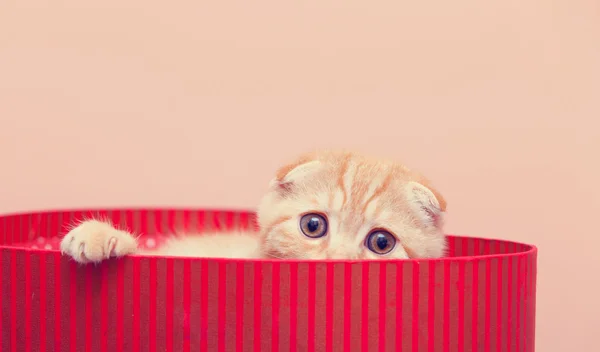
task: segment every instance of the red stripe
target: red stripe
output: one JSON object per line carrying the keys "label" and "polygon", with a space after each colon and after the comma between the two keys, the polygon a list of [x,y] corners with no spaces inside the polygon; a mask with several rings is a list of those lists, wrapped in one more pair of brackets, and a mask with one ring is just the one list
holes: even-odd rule
{"label": "red stripe", "polygon": [[329,263],[326,267],[326,320],[326,334],[326,339],[325,352],[331,352],[333,349],[333,334],[331,333],[333,329],[333,301],[334,303],[333,294],[334,275],[333,271],[334,265]]}
{"label": "red stripe", "polygon": [[307,350],[311,352],[315,350],[315,314],[316,294],[315,275],[316,277],[315,263],[311,261],[308,265],[308,304],[307,308],[308,310],[307,315],[308,319],[307,326]]}
{"label": "red stripe", "polygon": [[130,231],[135,231],[138,229],[135,229],[133,222],[133,210],[126,210],[125,213],[125,219],[126,229]]}
{"label": "red stripe", "polygon": [[[156,310],[157,298],[157,263],[155,257],[148,257],[149,267],[149,299],[148,303],[149,309],[149,346],[150,352],[156,352],[156,348],[157,322],[157,314]],[[143,210],[142,214],[144,217],[147,213]],[[146,223],[145,221],[142,221],[142,225]]]}
{"label": "red stripe", "polygon": [[512,257],[508,257],[507,264],[507,321],[509,324],[508,328],[506,332],[506,338],[507,352],[512,352],[512,330],[509,326],[513,324],[512,309],[512,300],[513,284],[512,279],[513,281],[512,268]]}
{"label": "red stripe", "polygon": [[[485,285],[485,329],[484,339],[485,347],[485,352],[491,352],[491,303],[490,299],[491,291],[491,260],[486,258],[485,263],[485,276],[486,280]],[[486,247],[488,247],[489,243],[486,243]]]}
{"label": "red stripe", "polygon": [[531,336],[531,348],[530,346],[531,351],[535,351],[535,320],[536,298],[536,264],[534,255],[530,253],[529,258],[531,266],[531,271],[529,279],[531,291],[530,292],[530,305],[531,309],[534,314],[531,315],[530,327],[529,336]]}
{"label": "red stripe", "polygon": [[403,293],[404,279],[403,270],[404,262],[400,261],[396,264],[397,275],[396,280],[396,329],[397,333],[395,334],[396,340],[396,351],[403,351],[402,337],[403,338]]}
{"label": "red stripe", "polygon": [[[531,304],[530,301],[529,278],[530,272],[530,258],[526,256],[525,261],[525,266],[524,285],[525,283],[524,289],[525,301],[527,305]],[[526,307],[524,313],[524,334],[525,338],[524,345],[524,351],[528,352],[530,351],[529,346],[529,335],[530,331],[529,326],[529,309],[530,308]]]}
{"label": "red stripe", "polygon": [[238,262],[236,268],[236,351],[241,352],[243,349],[244,327],[244,299],[245,301],[244,292],[244,262]]}
{"label": "red stripe", "polygon": [[241,230],[246,230],[247,228],[247,216],[245,216],[244,212],[239,212],[238,215],[237,224],[237,228]]}
{"label": "red stripe", "polygon": [[413,292],[412,323],[412,352],[418,352],[419,346],[419,312],[420,308],[419,293],[419,267],[420,263],[417,261],[412,261],[413,273]]}
{"label": "red stripe", "polygon": [[435,346],[435,312],[435,307],[436,277],[435,273],[436,269],[435,262],[431,261],[428,264],[428,278],[429,282],[428,293],[428,349],[430,352],[434,352]]}
{"label": "red stripe", "polygon": [[173,234],[177,232],[177,230],[175,227],[176,212],[173,210],[169,210],[167,213],[167,222],[168,230],[170,234]]}
{"label": "red stripe", "polygon": [[361,343],[363,351],[368,351],[369,338],[368,334],[369,332],[368,326],[369,303],[369,267],[368,263],[361,263],[362,269],[362,279],[361,286],[362,290],[361,313]]}
{"label": "red stripe", "polygon": [[32,241],[37,234],[35,232],[33,226],[33,217],[37,215],[35,214],[31,213],[27,214],[27,222],[25,226],[22,231],[24,232],[26,242],[28,242]]}
{"label": "red stripe", "polygon": [[[478,350],[478,337],[479,333],[478,310],[479,301],[478,303],[479,293],[479,261],[475,260],[476,261],[472,261],[472,287],[472,344],[471,348],[474,352]],[[477,255],[480,251],[476,248],[475,252]],[[475,243],[478,245],[478,242]]]}
{"label": "red stripe", "polygon": [[[40,332],[40,352],[45,352],[46,350],[47,333],[46,328],[46,302],[47,298],[46,283],[46,253],[42,252],[39,255],[39,296],[40,312],[39,310]],[[1,326],[0,327],[0,331],[2,331]],[[0,291],[0,296],[2,295]],[[1,340],[0,345],[1,347]],[[0,304],[1,307],[1,301]]]}
{"label": "red stripe", "polygon": [[502,269],[503,265],[502,260],[498,259],[496,271],[497,271],[497,285],[496,283],[497,291],[497,302],[496,323],[497,327],[496,334],[496,351],[502,351],[502,341],[503,343],[502,334],[502,301],[503,297],[502,292],[504,285],[502,274]]}
{"label": "red stripe", "polygon": [[443,322],[444,320],[443,339],[443,352],[450,352],[450,290],[450,261],[444,261],[444,290],[443,295],[444,303]]}
{"label": "red stripe", "polygon": [[[124,292],[123,283],[124,285],[123,261],[120,259],[117,263],[117,316],[116,320],[117,346],[117,352],[123,352],[123,305],[124,297],[123,299]],[[135,289],[135,276],[134,274],[133,286]],[[133,331],[133,335],[135,336],[135,331]],[[133,341],[135,346],[135,337]],[[136,351],[135,348],[132,350]]]}
{"label": "red stripe", "polygon": [[533,337],[535,332],[534,323],[535,319],[534,300],[534,296],[535,294],[533,282],[534,278],[534,267],[533,258],[530,254],[527,259],[528,264],[527,285],[527,301],[529,314],[526,322],[527,326],[527,343],[528,351],[535,351],[535,341]]}
{"label": "red stripe", "polygon": [[6,217],[8,218],[2,218],[4,219],[3,224],[4,222],[3,228],[4,228],[3,232],[5,239],[4,243],[9,245],[12,244],[12,222],[10,217]]}
{"label": "red stripe", "polygon": [[346,262],[344,265],[344,326],[343,330],[344,338],[344,351],[349,351],[351,348],[351,311],[352,289],[352,264]]}
{"label": "red stripe", "polygon": [[239,216],[239,225],[240,229],[246,230],[249,226],[249,222],[248,213],[246,212],[242,212]]}
{"label": "red stripe", "polygon": [[200,299],[201,317],[201,329],[200,333],[201,345],[201,351],[207,351],[208,347],[207,340],[208,318],[208,263],[205,259],[201,263],[201,283],[200,287],[201,295]]}
{"label": "red stripe", "polygon": [[221,219],[222,212],[220,211],[216,211],[212,213],[212,230],[216,232],[220,232],[223,226]]}
{"label": "red stripe", "polygon": [[183,263],[183,278],[184,290],[183,295],[184,323],[184,330],[183,334],[184,342],[183,344],[184,352],[190,352],[190,317],[191,295],[191,261],[186,259]]}
{"label": "red stripe", "polygon": [[191,212],[187,210],[185,211],[183,211],[183,218],[184,228],[185,232],[189,232],[190,228],[189,229],[190,224]]}
{"label": "red stripe", "polygon": [[224,213],[225,228],[228,230],[230,230],[234,228],[235,224],[235,213],[232,211],[228,211]]}
{"label": "red stripe", "polygon": [[464,314],[465,306],[465,261],[459,261],[458,265],[459,265],[458,290],[458,350],[463,352],[464,348],[464,324],[465,318]]}
{"label": "red stripe", "polygon": [[[385,262],[381,262],[379,269],[379,328],[379,351],[386,351],[386,319],[387,297],[387,265]],[[332,331],[329,328],[328,331]]]}
{"label": "red stripe", "polygon": [[17,307],[16,305],[17,301],[16,288],[17,282],[16,259],[16,251],[11,251],[11,262],[10,272],[11,278],[10,282],[11,288],[11,315],[11,352],[17,352],[17,332],[16,328],[17,324]]}
{"label": "red stripe", "polygon": [[257,262],[254,265],[254,351],[260,351],[261,324],[262,324],[261,320],[262,293],[262,267],[261,263]]}
{"label": "red stripe", "polygon": [[[169,233],[169,229],[166,229],[166,231],[163,231],[163,227],[166,226],[168,227],[168,214],[170,211],[153,210],[151,214],[152,214],[154,221],[154,223],[149,224],[152,226],[149,230],[155,234],[158,234],[163,235]],[[167,218],[164,222],[162,218],[162,217],[164,214]]]}
{"label": "red stripe", "polygon": [[254,316],[254,351],[261,351],[261,321],[262,292],[262,264],[259,262],[254,262],[254,308],[253,312]]}
{"label": "red stripe", "polygon": [[206,219],[207,215],[206,212],[202,211],[198,211],[197,213],[196,211],[196,220],[197,218],[196,225],[196,231],[203,232],[205,228],[205,221],[210,227],[209,221],[210,220]]}
{"label": "red stripe", "polygon": [[[101,265],[101,290],[100,294],[101,300],[101,321],[100,323],[102,336],[106,336],[108,331],[108,294],[108,268],[106,264]],[[105,352],[108,351],[107,343],[107,339],[102,338],[100,342],[100,348],[101,352]]]}
{"label": "red stripe", "polygon": [[25,266],[24,270],[25,274],[25,334],[26,341],[25,342],[25,352],[31,352],[31,275],[28,274],[31,272],[31,261],[29,252],[24,253]]}
{"label": "red stripe", "polygon": [[77,350],[76,340],[77,334],[77,281],[76,283],[77,265],[75,262],[69,262],[70,276],[69,280],[70,290],[69,303],[70,301],[70,310],[69,314],[70,320],[70,352],[81,352]]}
{"label": "red stripe", "polygon": [[[4,321],[4,316],[0,316],[0,347],[3,346],[3,335]],[[5,294],[5,292],[3,292],[3,286],[4,277],[0,277],[0,307],[3,307],[3,298]],[[2,268],[4,261],[3,254],[4,250],[0,250],[0,273],[3,273]],[[0,217],[0,222],[4,222],[4,219]],[[0,233],[0,235],[4,236],[3,235],[3,233]],[[1,236],[0,239],[1,240]]]}
{"label": "red stripe", "polygon": [[527,299],[529,308],[528,311],[529,311],[527,323],[528,348],[528,351],[535,351],[534,346],[534,341],[532,337],[534,330],[533,323],[535,315],[535,311],[532,310],[533,302],[533,298],[534,293],[532,284],[534,275],[533,268],[533,259],[530,255],[527,260],[528,262],[527,287]]}
{"label": "red stripe", "polygon": [[91,270],[96,269],[91,265],[87,265],[85,268],[85,332],[85,349],[87,352],[91,352],[92,346],[92,304],[93,306],[92,297],[92,274]]}
{"label": "red stripe", "polygon": [[275,352],[279,352],[279,320],[280,298],[280,282],[281,278],[280,273],[280,265],[278,262],[274,262],[272,268],[272,332],[272,342],[271,351]]}
{"label": "red stripe", "polygon": [[166,345],[164,350],[168,352],[173,352],[173,322],[174,300],[174,294],[173,290],[174,282],[174,264],[172,258],[168,258],[166,261],[166,281],[165,306],[166,312],[165,341]]}
{"label": "red stripe", "polygon": [[14,232],[12,230],[13,226],[13,222],[12,217],[7,217],[5,221],[5,229],[4,231],[6,240],[5,243],[9,245],[13,243],[12,233]]}
{"label": "red stripe", "polygon": [[[25,243],[31,242],[32,241],[37,237],[48,237],[43,235],[36,231],[33,225],[33,217],[35,217],[39,216],[39,214],[33,213],[27,213],[22,215],[24,217],[25,221],[21,230],[23,233],[23,239]],[[52,213],[50,213],[45,216],[48,216]]]}
{"label": "red stripe", "polygon": [[226,279],[227,281],[226,267],[224,262],[219,262],[218,265],[218,306],[218,351],[223,352],[225,351],[225,332],[226,320],[225,322],[226,314],[226,297],[227,299],[226,290]]}
{"label": "red stripe", "polygon": [[[140,222],[139,227],[141,234],[146,235],[149,233],[148,230],[148,211],[146,210],[142,210],[140,211],[139,212],[139,216]],[[157,348],[155,344],[151,342],[150,347],[151,351],[153,351]],[[150,338],[153,339],[156,337],[151,333],[150,334]],[[152,327],[151,325],[150,330],[152,333]]]}
{"label": "red stripe", "polygon": [[21,217],[22,216],[18,215],[13,217],[13,244],[20,244],[21,242],[21,227],[20,220],[21,222]]}
{"label": "red stripe", "polygon": [[61,351],[61,289],[62,285],[61,280],[61,262],[62,256],[60,252],[55,252],[54,257],[55,268],[54,269],[55,276],[54,280],[55,286],[55,291],[54,296],[55,300],[54,304],[55,314],[54,318],[55,322],[54,327],[54,351]]}
{"label": "red stripe", "polygon": [[[140,338],[140,317],[141,303],[139,299],[133,299],[133,330],[132,339],[133,341],[132,346],[134,352],[139,352],[141,343]],[[140,293],[141,289],[140,284],[140,274],[141,270],[140,265],[140,257],[132,258],[133,273],[133,283],[132,298],[140,297]],[[123,312],[123,306],[119,309]],[[121,320],[123,316],[121,312],[120,319]]]}
{"label": "red stripe", "polygon": [[[50,225],[49,233],[45,233],[46,237],[51,237],[52,235],[57,236],[62,236],[63,232],[66,232],[67,228],[63,221],[63,213],[53,213],[48,214],[49,221]],[[42,223],[41,216],[36,222],[36,226],[39,230],[40,223]]]}
{"label": "red stripe", "polygon": [[520,345],[521,339],[520,340],[521,329],[521,309],[520,305],[521,301],[521,296],[522,274],[523,276],[522,269],[522,261],[523,257],[519,256],[517,260],[517,289],[516,312],[516,340],[517,352],[521,352],[520,348],[521,344]]}
{"label": "red stripe", "polygon": [[27,274],[31,272],[31,257],[28,252],[25,252],[25,352],[31,352],[31,275]]}
{"label": "red stripe", "polygon": [[290,331],[290,352],[297,352],[297,312],[298,290],[298,267],[297,263],[291,263],[290,266]]}

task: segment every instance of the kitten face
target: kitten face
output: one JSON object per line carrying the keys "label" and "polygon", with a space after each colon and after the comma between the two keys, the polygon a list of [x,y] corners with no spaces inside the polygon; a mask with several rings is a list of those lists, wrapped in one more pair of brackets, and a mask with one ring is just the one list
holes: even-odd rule
{"label": "kitten face", "polygon": [[385,160],[379,160],[344,152],[319,152],[304,155],[295,162],[282,168],[275,177],[261,203],[258,213],[264,255],[272,258],[325,259],[380,259],[438,257],[445,255],[446,242],[442,230],[445,201],[428,183],[422,176],[397,163]]}

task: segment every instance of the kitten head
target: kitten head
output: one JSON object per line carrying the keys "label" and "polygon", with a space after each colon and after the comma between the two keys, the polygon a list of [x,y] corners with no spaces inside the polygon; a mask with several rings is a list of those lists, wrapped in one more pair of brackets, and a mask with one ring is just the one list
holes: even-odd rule
{"label": "kitten head", "polygon": [[258,215],[262,239],[262,249],[266,257],[289,259],[382,259],[439,257],[445,254],[446,241],[442,228],[446,203],[440,194],[420,175],[395,162],[375,159],[347,152],[315,152],[304,155],[278,171],[260,205]]}

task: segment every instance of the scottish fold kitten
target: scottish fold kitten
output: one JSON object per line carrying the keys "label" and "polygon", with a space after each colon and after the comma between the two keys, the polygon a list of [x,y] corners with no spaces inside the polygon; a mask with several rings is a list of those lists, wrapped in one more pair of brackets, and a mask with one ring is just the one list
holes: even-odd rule
{"label": "scottish fold kitten", "polygon": [[423,176],[394,161],[374,158],[344,151],[320,151],[305,154],[278,170],[257,210],[259,232],[184,234],[176,236],[155,250],[138,249],[137,238],[132,234],[100,220],[88,220],[74,226],[61,241],[61,252],[80,263],[100,262],[111,257],[120,257],[131,254],[200,257],[303,259],[379,259],[440,257],[445,254],[446,242],[442,227],[447,203]]}

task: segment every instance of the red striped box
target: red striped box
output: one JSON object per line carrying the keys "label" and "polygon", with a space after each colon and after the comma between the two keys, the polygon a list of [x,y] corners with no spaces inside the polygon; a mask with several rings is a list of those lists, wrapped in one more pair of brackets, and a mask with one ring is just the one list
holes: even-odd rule
{"label": "red striped box", "polygon": [[59,239],[68,224],[85,217],[102,216],[133,231],[145,233],[145,239],[160,243],[161,235],[177,230],[210,231],[257,226],[252,212],[166,209],[114,209],[110,210],[70,211],[9,215],[0,217],[0,352],[58,351],[82,352],[143,351],[369,351],[440,352],[474,351],[485,352],[534,352],[537,249],[533,246],[505,241],[451,236],[449,258],[431,260],[379,261],[305,261],[194,259],[132,256],[95,265],[80,266],[64,257],[56,250]]}

